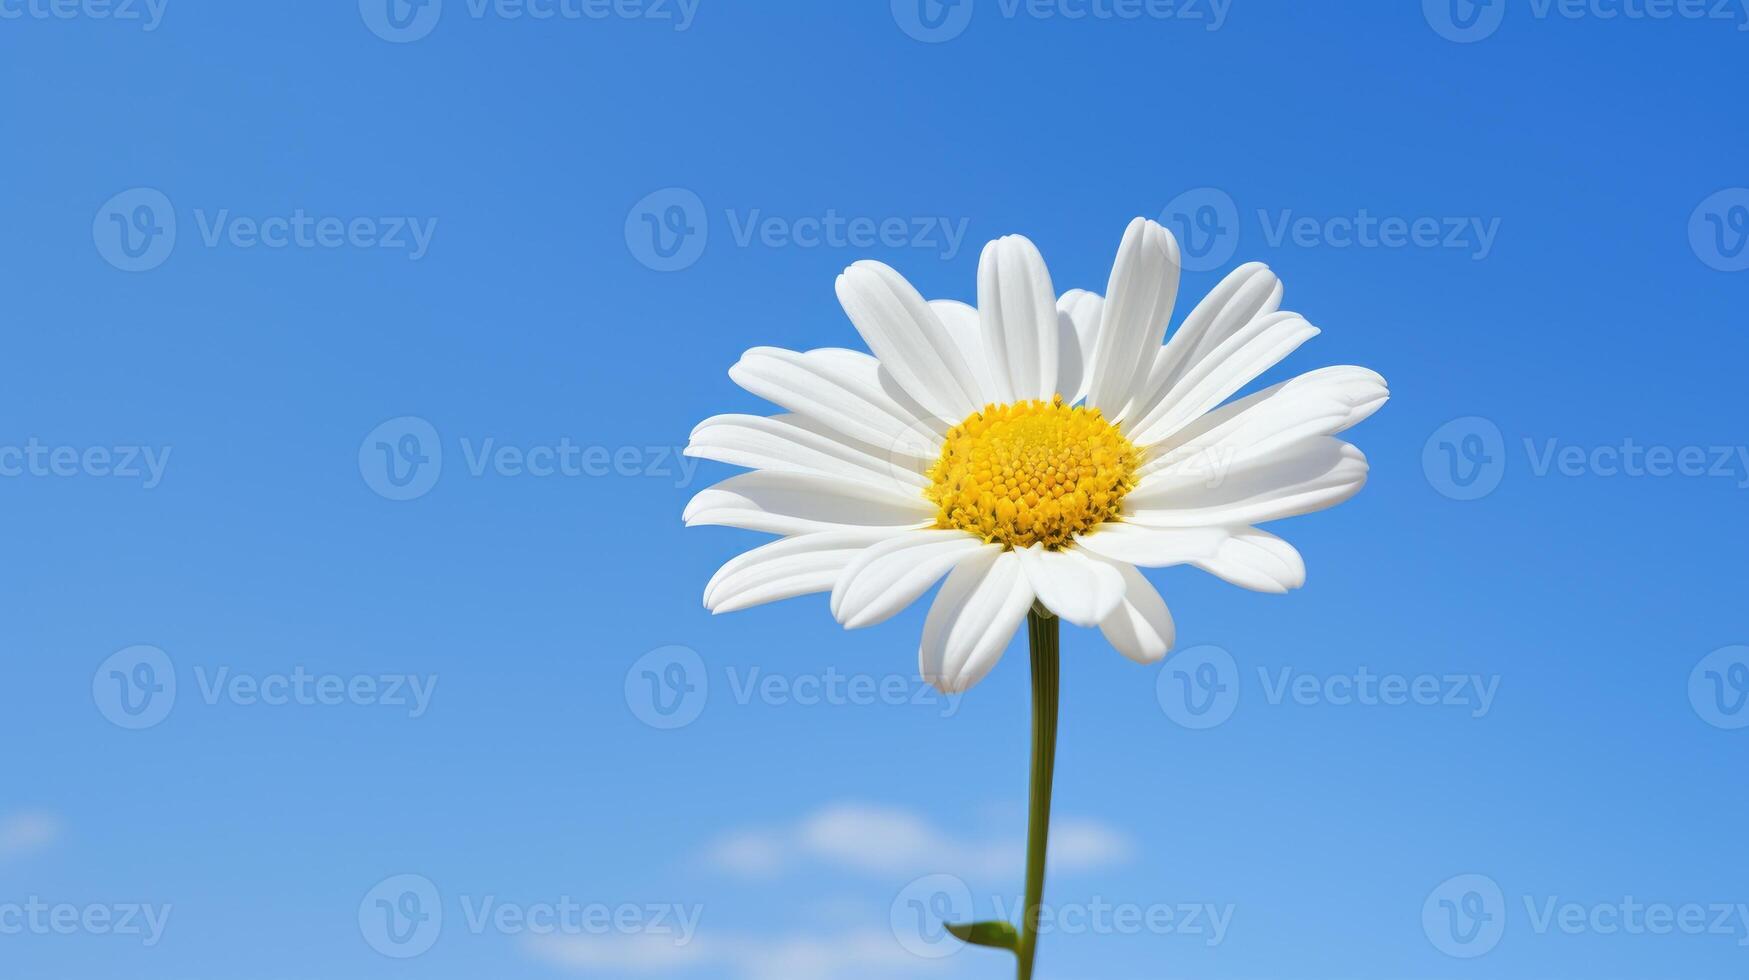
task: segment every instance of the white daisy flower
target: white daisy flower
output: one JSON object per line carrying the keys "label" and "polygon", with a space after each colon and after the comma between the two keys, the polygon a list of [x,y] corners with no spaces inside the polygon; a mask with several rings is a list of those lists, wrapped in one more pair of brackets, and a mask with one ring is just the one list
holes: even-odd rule
{"label": "white daisy flower", "polygon": [[1179,245],[1162,225],[1138,217],[1125,231],[1104,296],[1076,289],[1057,296],[1038,248],[1021,236],[989,242],[980,259],[976,308],[952,301],[926,301],[896,270],[876,261],[857,262],[837,279],[837,296],[870,351],[752,349],[729,372],[740,386],[788,411],[771,417],[725,414],[696,427],[686,453],[753,469],[698,493],[684,511],[687,525],[726,525],[782,536],[727,563],[705,587],[705,605],[717,613],[829,590],[831,613],[848,629],[888,620],[946,576],[928,614],[920,648],[921,674],[943,692],[962,692],[988,674],[1035,603],[1066,622],[1096,628],[1123,654],[1143,664],[1162,659],[1174,641],[1174,619],[1140,569],[1190,564],[1247,589],[1278,593],[1304,585],[1306,565],[1293,546],[1256,525],[1331,507],[1360,491],[1368,471],[1361,451],[1334,437],[1372,414],[1389,398],[1384,378],[1362,367],[1325,367],[1232,402],[1227,400],[1319,332],[1302,317],[1279,309],[1283,286],[1266,266],[1253,262],[1234,271],[1167,336],[1180,276]]}

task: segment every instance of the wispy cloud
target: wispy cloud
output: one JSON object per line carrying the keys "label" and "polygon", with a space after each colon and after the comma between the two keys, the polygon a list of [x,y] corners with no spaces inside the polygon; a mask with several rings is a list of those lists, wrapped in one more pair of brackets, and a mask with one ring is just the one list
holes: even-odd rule
{"label": "wispy cloud", "polygon": [[706,967],[727,971],[746,980],[881,980],[943,973],[951,964],[914,956],[903,949],[891,934],[870,930],[843,933],[771,936],[719,935],[678,946],[667,938],[625,935],[529,937],[524,948],[527,953],[546,962],[582,973],[617,975],[671,976]]}
{"label": "wispy cloud", "polygon": [[50,848],[63,834],[63,826],[59,817],[46,811],[19,811],[0,816],[0,861],[26,856]]}
{"label": "wispy cloud", "polygon": [[[1021,873],[1024,854],[1024,837],[1015,833],[992,835],[947,832],[914,811],[898,807],[839,802],[814,811],[794,825],[744,829],[724,835],[707,847],[706,860],[719,870],[747,876],[773,876],[798,867],[825,865],[883,878],[941,872],[976,876]],[[1134,851],[1127,836],[1097,821],[1062,817],[1053,823],[1051,838],[1051,866],[1054,873],[1088,870],[1122,862]]]}

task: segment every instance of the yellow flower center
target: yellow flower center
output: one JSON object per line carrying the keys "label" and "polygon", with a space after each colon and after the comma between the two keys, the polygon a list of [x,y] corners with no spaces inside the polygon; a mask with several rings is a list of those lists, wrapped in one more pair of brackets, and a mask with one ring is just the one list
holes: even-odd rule
{"label": "yellow flower center", "polygon": [[1062,549],[1077,535],[1117,515],[1121,500],[1134,486],[1139,453],[1096,407],[1068,406],[1059,395],[1051,400],[987,406],[949,431],[939,460],[928,473],[932,485],[924,493],[939,508],[936,527],[966,530],[1014,549],[1041,543],[1048,549]]}

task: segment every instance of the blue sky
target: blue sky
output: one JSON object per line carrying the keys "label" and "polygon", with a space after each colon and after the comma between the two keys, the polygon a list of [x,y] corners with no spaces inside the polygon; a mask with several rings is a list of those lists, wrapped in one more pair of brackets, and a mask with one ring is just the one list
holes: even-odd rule
{"label": "blue sky", "polygon": [[54,980],[665,976],[746,980],[1009,976],[1006,956],[940,943],[932,915],[1000,915],[1019,901],[1029,682],[1019,643],[983,684],[948,702],[915,679],[922,605],[870,631],[840,631],[819,596],[712,618],[698,600],[714,568],[760,536],[680,525],[685,500],[730,470],[677,457],[697,420],[762,407],[725,376],[745,348],[858,346],[831,281],[860,257],[892,263],[929,295],[972,300],[980,244],[1008,232],[1035,239],[1060,287],[1102,288],[1124,223],[1157,216],[1185,236],[1184,309],[1239,262],[1267,261],[1322,334],[1270,376],[1362,363],[1390,379],[1394,401],[1350,436],[1371,458],[1371,484],[1343,507],[1276,526],[1308,559],[1308,587],[1284,597],[1243,592],[1188,568],[1151,573],[1178,618],[1180,653],[1154,669],[1125,662],[1092,630],[1065,633],[1055,846],[1040,978],[1735,978],[1749,959],[1745,569],[1749,139],[1742,122],[1749,17],[1740,3],[1495,0],[1362,5],[1114,0],[802,2],[451,0],[436,5],[0,0],[0,76],[4,81],[0,509],[12,560],[0,567],[0,733],[12,747],[0,785],[0,974]]}

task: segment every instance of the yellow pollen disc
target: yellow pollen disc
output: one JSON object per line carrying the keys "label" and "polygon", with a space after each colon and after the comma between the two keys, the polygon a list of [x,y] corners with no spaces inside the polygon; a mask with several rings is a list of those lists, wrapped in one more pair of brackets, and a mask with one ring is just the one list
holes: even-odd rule
{"label": "yellow pollen disc", "polygon": [[963,529],[1014,549],[1041,543],[1048,549],[1061,549],[1076,536],[1117,515],[1122,498],[1134,487],[1139,455],[1130,442],[1095,408],[1068,406],[1059,395],[1049,402],[1033,401],[987,406],[948,432],[941,456],[928,474],[932,485],[924,492],[938,508],[937,527]]}

